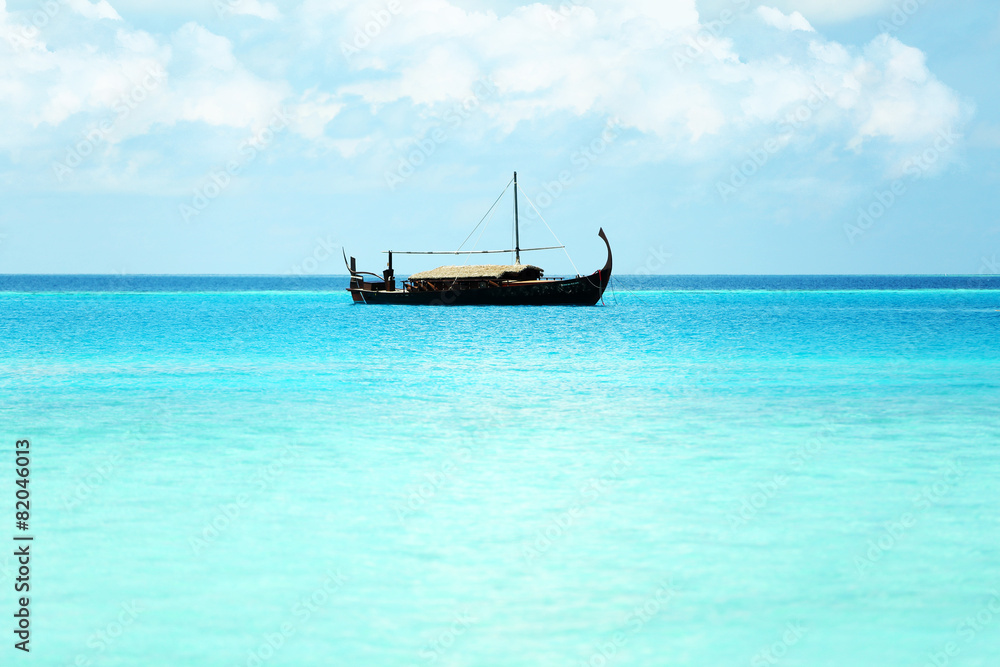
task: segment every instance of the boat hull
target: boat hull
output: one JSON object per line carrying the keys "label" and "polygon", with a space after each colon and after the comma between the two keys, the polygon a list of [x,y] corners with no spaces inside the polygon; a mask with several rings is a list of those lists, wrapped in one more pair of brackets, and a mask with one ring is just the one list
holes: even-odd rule
{"label": "boat hull", "polygon": [[467,305],[490,306],[505,306],[518,305],[529,306],[566,305],[592,306],[600,301],[610,278],[610,273],[604,275],[601,270],[590,275],[568,280],[546,280],[509,284],[497,287],[420,292],[397,290],[392,291],[378,290],[351,290],[356,300],[367,304],[453,306]]}

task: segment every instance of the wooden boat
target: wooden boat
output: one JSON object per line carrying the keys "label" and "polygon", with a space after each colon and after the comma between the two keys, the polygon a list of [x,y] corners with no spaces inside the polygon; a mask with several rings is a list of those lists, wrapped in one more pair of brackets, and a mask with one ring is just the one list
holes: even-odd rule
{"label": "wooden boat", "polygon": [[[437,251],[433,252],[388,251],[388,266],[380,277],[374,273],[356,270],[356,258],[343,255],[351,276],[349,290],[355,303],[402,305],[593,305],[600,301],[610,279],[612,270],[612,250],[603,229],[597,233],[607,247],[606,264],[594,273],[569,279],[545,279],[541,268],[520,262],[521,252],[557,249],[563,245],[541,248],[520,248],[519,237],[517,175],[515,171],[513,180],[514,190],[514,228],[515,248],[506,250]],[[481,265],[445,266],[411,275],[397,287],[393,266],[393,254],[442,254],[469,255],[491,253],[514,253],[514,265]]]}

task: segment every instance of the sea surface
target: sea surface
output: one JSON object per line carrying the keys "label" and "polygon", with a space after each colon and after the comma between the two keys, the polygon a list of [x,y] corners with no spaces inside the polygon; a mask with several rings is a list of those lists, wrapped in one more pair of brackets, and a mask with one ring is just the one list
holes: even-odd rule
{"label": "sea surface", "polygon": [[597,308],[432,308],[352,305],[338,277],[0,276],[0,496],[0,540],[13,546],[14,440],[31,440],[31,655],[13,650],[14,547],[0,550],[0,664],[200,667],[642,665],[740,666],[994,666],[1000,664],[1000,279],[980,277],[618,277]]}

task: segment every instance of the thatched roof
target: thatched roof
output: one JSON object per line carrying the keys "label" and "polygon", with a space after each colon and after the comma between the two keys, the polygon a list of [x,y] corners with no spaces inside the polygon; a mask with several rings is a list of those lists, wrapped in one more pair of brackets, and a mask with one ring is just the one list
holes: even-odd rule
{"label": "thatched roof", "polygon": [[414,274],[410,276],[411,280],[477,279],[533,280],[541,277],[543,271],[539,267],[531,265],[474,265],[470,266],[443,266],[435,269]]}

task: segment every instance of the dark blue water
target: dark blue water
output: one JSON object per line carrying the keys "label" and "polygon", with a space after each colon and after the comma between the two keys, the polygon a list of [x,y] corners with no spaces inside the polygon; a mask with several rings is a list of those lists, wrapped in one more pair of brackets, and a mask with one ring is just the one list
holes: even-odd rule
{"label": "dark blue water", "polygon": [[[613,277],[611,290],[678,291],[720,291],[743,290],[787,291],[896,290],[939,289],[955,290],[972,289],[1000,289],[1000,276],[829,276],[815,275],[793,276],[735,276],[723,275],[655,276],[623,275]],[[185,276],[163,275],[0,275],[0,291],[27,292],[210,292],[237,291],[325,291],[347,289],[348,276]]]}

